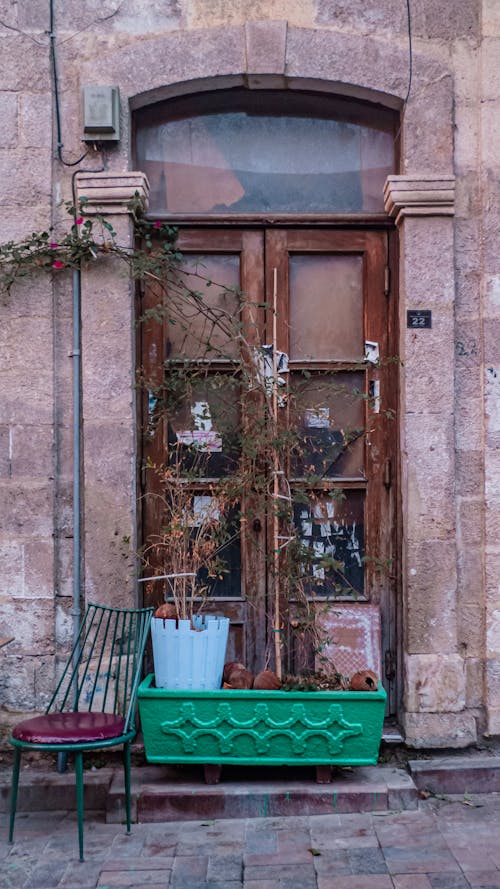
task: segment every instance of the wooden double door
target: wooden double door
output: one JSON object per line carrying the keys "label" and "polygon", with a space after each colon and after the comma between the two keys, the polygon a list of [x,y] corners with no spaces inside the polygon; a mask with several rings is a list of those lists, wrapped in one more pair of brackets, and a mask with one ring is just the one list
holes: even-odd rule
{"label": "wooden double door", "polygon": [[[393,693],[396,621],[395,584],[396,563],[395,488],[397,421],[394,415],[397,369],[392,343],[393,311],[388,285],[388,240],[386,231],[310,228],[206,228],[181,228],[178,240],[183,275],[201,276],[204,298],[239,320],[248,343],[275,344],[287,360],[285,388],[292,394],[300,389],[300,399],[291,399],[283,413],[305,443],[300,457],[290,469],[290,488],[304,489],[294,510],[299,539],[320,558],[311,570],[308,596],[321,601],[324,614],[346,602],[371,612],[378,608],[381,619],[381,663],[386,666],[384,684]],[[229,555],[230,571],[214,591],[209,607],[231,617],[228,659],[242,661],[252,670],[262,669],[270,651],[270,599],[274,594],[269,568],[274,543],[264,505],[242,527]],[[140,364],[143,377],[160,383],[174,361],[194,364],[208,360],[201,346],[208,318],[193,311],[186,326],[174,324],[167,314],[140,325]],[[192,405],[179,405],[164,422],[151,426],[145,399],[142,446],[143,464],[162,465],[171,436],[188,434],[194,406],[202,404],[211,417],[217,417],[216,396],[201,387],[191,392]],[[143,472],[143,537],[157,532],[162,519],[153,492],[159,481],[148,471]],[[214,446],[211,475],[223,473],[231,438],[210,420],[208,433]],[[156,604],[163,598],[158,584],[152,584],[145,593],[146,604]],[[153,308],[156,298],[154,286],[143,294],[142,311]],[[229,425],[245,422],[237,406],[226,411]],[[320,481],[319,490],[307,492],[304,477],[312,472]],[[321,567],[321,553],[332,554],[339,570]],[[285,647],[289,645],[287,666],[294,671],[297,651],[285,637]],[[214,330],[215,352],[223,344],[230,358],[231,344],[220,342],[224,334]],[[238,290],[244,294],[244,306],[239,303]],[[224,373],[223,360],[216,371]],[[320,453],[322,465],[314,465]]]}

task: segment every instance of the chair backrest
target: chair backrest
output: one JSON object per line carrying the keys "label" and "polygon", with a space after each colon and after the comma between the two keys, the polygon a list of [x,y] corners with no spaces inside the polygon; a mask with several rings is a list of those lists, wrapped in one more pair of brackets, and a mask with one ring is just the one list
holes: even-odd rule
{"label": "chair backrest", "polygon": [[125,732],[129,729],[135,715],[136,694],[141,677],[142,663],[152,616],[153,608],[132,610],[89,604],[86,609],[72,653],[64,669],[46,712],[63,711],[99,711],[125,716]]}

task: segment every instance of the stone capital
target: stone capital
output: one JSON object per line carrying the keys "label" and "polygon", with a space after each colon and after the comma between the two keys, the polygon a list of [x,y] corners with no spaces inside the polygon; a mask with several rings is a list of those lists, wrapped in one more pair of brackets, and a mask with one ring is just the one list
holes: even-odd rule
{"label": "stone capital", "polygon": [[106,171],[101,173],[81,172],[76,175],[76,188],[77,206],[85,198],[85,212],[89,214],[102,213],[109,215],[130,213],[130,203],[136,199],[142,212],[147,210],[149,198],[149,183],[144,173],[137,171],[122,173],[114,173]]}
{"label": "stone capital", "polygon": [[406,216],[454,216],[455,177],[451,176],[443,176],[424,174],[414,174],[412,175],[389,175],[384,186],[384,199],[385,209],[388,214],[396,219],[398,226]]}

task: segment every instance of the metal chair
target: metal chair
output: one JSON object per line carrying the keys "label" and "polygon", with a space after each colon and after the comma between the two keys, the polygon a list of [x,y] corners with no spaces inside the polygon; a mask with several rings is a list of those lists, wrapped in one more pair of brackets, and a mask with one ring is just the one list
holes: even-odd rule
{"label": "metal chair", "polygon": [[130,745],[136,733],[136,695],[141,676],[142,662],[153,609],[126,610],[90,604],[86,610],[75,645],[44,715],[28,719],[15,725],[10,741],[15,747],[12,781],[9,841],[13,840],[21,756],[24,749],[74,753],[80,861],[83,861],[83,828],[84,804],[83,753],[123,745],[127,833],[130,833]]}

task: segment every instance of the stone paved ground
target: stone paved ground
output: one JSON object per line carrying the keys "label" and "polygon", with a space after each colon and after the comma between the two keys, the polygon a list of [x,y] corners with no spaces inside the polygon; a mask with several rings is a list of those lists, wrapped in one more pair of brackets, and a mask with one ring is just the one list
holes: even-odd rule
{"label": "stone paved ground", "polygon": [[103,819],[89,812],[85,830],[86,862],[78,862],[75,814],[64,812],[20,814],[16,822],[16,841],[12,847],[6,842],[7,818],[1,815],[0,878],[1,889],[88,889],[122,887],[155,889],[281,889],[468,889],[500,889],[500,794],[422,800],[419,810],[366,814],[143,824],[133,824],[131,836],[126,836],[123,826],[106,824]]}

